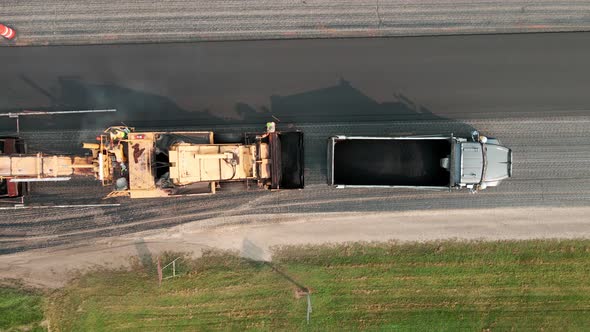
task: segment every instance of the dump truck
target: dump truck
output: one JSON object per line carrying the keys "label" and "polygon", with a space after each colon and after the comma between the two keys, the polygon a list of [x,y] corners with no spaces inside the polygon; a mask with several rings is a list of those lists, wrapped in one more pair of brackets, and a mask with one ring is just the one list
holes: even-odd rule
{"label": "dump truck", "polygon": [[496,186],[503,180],[512,176],[512,150],[501,145],[498,139],[485,137],[474,131],[470,138],[458,137],[451,135],[384,137],[360,136],[334,136],[328,139],[328,183],[338,188],[367,187],[407,188],[441,190],[468,189],[472,192]]}
{"label": "dump truck", "polygon": [[303,146],[303,132],[277,132],[273,125],[264,133],[245,133],[234,142],[216,143],[214,131],[185,131],[171,132],[137,131],[133,128],[124,126],[109,127],[92,143],[84,143],[83,147],[89,151],[88,156],[74,156],[15,153],[0,155],[0,177],[9,184],[43,181],[65,181],[76,175],[93,176],[105,186],[112,186],[113,190],[107,197],[129,196],[133,198],[144,198],[212,194],[227,187],[249,189],[298,189],[304,187]]}

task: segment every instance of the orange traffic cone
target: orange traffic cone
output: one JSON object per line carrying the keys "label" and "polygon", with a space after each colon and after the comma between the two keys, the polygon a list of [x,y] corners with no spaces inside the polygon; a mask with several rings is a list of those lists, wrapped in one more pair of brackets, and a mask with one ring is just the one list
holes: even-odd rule
{"label": "orange traffic cone", "polygon": [[0,24],[0,35],[10,40],[14,38],[16,35],[15,31],[13,29],[6,26],[2,24]]}

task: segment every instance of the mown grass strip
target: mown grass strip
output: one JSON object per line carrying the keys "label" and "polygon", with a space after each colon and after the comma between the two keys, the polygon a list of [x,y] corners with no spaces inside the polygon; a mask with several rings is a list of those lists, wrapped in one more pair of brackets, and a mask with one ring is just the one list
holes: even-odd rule
{"label": "mown grass strip", "polygon": [[[197,260],[183,259],[180,263],[182,276],[164,281],[162,287],[158,287],[155,271],[138,266],[132,271],[96,271],[83,276],[65,288],[52,294],[47,303],[47,313],[53,327],[60,330],[93,330],[97,331],[128,330],[358,330],[427,330],[446,331],[469,330],[586,330],[590,323],[590,240],[548,241],[459,242],[356,244],[274,248],[273,262],[269,264],[249,261],[228,253],[212,252]],[[309,288],[312,294],[313,312],[310,326],[305,323],[306,299],[297,293],[297,283]]]}
{"label": "mown grass strip", "polygon": [[18,286],[0,286],[0,331],[44,331],[44,329],[40,324],[43,319],[43,299],[42,294],[32,290],[26,290]]}

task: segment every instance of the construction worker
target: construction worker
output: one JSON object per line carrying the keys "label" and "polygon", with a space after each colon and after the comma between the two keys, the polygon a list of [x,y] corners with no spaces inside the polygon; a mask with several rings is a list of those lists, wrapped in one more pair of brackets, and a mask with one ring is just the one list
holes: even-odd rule
{"label": "construction worker", "polygon": [[276,130],[276,126],[275,122],[268,122],[267,121],[266,126],[267,133],[274,133]]}
{"label": "construction worker", "polygon": [[267,122],[266,125],[266,133],[262,134],[260,137],[261,139],[267,137],[272,133],[276,132],[276,126],[275,122]]}
{"label": "construction worker", "polygon": [[129,132],[130,134],[130,129],[127,127],[113,127],[109,128],[109,134],[112,141],[117,141],[127,139]]}
{"label": "construction worker", "polygon": [[110,143],[108,149],[115,155],[117,163],[123,163],[127,160],[124,155],[124,148],[120,141],[127,139],[128,135],[131,131],[130,128],[122,126],[118,126],[116,127],[112,127],[108,128],[105,132],[109,134],[110,139]]}

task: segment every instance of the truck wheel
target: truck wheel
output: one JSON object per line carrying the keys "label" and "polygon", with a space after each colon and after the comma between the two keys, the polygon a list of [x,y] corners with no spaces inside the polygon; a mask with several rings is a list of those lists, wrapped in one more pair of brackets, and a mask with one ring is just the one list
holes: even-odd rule
{"label": "truck wheel", "polygon": [[217,144],[226,144],[243,143],[244,141],[244,135],[240,133],[241,134],[233,133],[214,133],[214,143]]}
{"label": "truck wheel", "polygon": [[224,182],[219,184],[219,189],[217,189],[217,191],[222,192],[242,192],[247,190],[248,189],[245,181],[237,181],[235,182]]}

